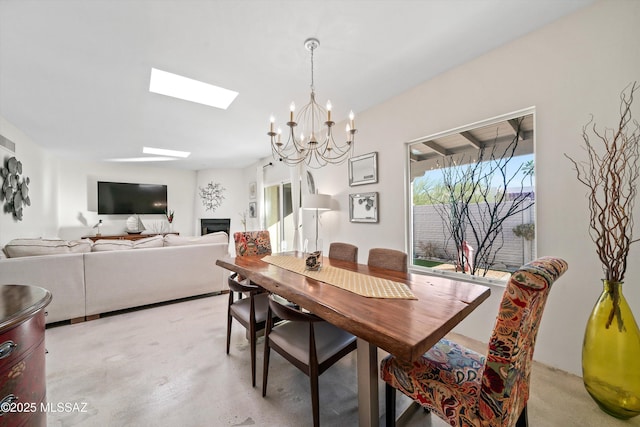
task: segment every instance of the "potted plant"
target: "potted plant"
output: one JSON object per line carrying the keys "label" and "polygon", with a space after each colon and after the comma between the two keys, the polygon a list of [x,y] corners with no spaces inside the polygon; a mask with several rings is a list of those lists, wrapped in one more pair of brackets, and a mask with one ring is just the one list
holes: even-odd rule
{"label": "potted plant", "polygon": [[[634,81],[621,94],[620,119],[615,129],[598,130],[593,118],[582,128],[586,160],[576,161],[565,154],[573,164],[579,182],[587,187],[588,208],[590,213],[589,232],[603,269],[603,291],[593,309],[587,323],[582,352],[583,381],[588,392],[604,411],[618,418],[627,419],[640,414],[640,332],[632,312],[622,292],[622,286],[627,268],[628,255],[632,245],[640,240],[633,238],[633,210],[640,180],[640,124],[632,119],[631,107],[638,84]],[[592,141],[590,134],[595,136]]]}
{"label": "potted plant", "polygon": [[165,215],[167,219],[169,226],[169,233],[171,233],[174,231],[173,230],[174,210],[167,210],[169,209],[165,210]]}

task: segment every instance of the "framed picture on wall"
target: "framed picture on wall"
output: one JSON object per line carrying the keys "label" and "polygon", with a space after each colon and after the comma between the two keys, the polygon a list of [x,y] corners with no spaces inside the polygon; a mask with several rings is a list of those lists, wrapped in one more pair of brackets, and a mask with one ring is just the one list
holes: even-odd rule
{"label": "framed picture on wall", "polygon": [[350,205],[349,210],[350,222],[365,222],[378,223],[378,192],[370,192],[368,193],[349,194]]}
{"label": "framed picture on wall", "polygon": [[257,206],[256,202],[250,202],[249,205],[249,217],[252,218],[256,218],[257,214]]}
{"label": "framed picture on wall", "polygon": [[349,159],[349,185],[351,186],[375,183],[378,181],[377,170],[377,152],[369,153]]}
{"label": "framed picture on wall", "polygon": [[249,198],[252,199],[256,199],[257,189],[257,183],[255,182],[251,182],[249,185]]}

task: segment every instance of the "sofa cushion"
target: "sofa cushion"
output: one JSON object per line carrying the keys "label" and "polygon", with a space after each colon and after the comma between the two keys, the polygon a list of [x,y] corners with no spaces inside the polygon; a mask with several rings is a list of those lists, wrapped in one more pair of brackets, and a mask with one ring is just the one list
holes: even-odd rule
{"label": "sofa cushion", "polygon": [[129,240],[103,239],[98,239],[93,245],[92,252],[110,251],[117,250],[122,250],[133,249],[133,242]]}
{"label": "sofa cushion", "polygon": [[133,241],[133,245],[132,245],[134,249],[148,248],[163,247],[164,245],[164,240],[162,235],[153,236]]}
{"label": "sofa cushion", "polygon": [[89,239],[73,240],[71,241],[56,239],[27,238],[25,239],[14,239],[5,245],[4,250],[5,254],[10,258],[22,257],[76,253],[83,253],[90,252],[92,247],[92,241]]}
{"label": "sofa cushion", "polygon": [[164,246],[172,246],[195,245],[201,244],[222,243],[228,243],[228,236],[226,232],[221,231],[221,232],[210,233],[202,236],[188,237],[179,236],[174,234],[169,234],[165,235],[164,240]]}

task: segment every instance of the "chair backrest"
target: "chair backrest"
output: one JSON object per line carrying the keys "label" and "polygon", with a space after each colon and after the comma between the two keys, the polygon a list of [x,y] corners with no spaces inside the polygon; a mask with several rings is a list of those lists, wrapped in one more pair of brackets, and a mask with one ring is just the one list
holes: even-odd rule
{"label": "chair backrest", "polygon": [[268,230],[261,230],[257,231],[234,232],[234,237],[235,247],[237,256],[266,255],[270,255],[272,251],[269,232]]}
{"label": "chair backrest", "polygon": [[311,313],[301,311],[299,308],[288,305],[288,301],[284,300],[280,301],[280,297],[276,297],[273,295],[269,295],[269,304],[270,308],[277,317],[282,320],[310,322],[317,322],[322,321],[322,319]]}
{"label": "chair backrest", "polygon": [[358,256],[358,247],[354,245],[346,243],[336,242],[330,243],[329,252],[329,258],[353,262],[357,262]]}
{"label": "chair backrest", "polygon": [[407,255],[405,252],[391,249],[381,248],[373,248],[369,250],[368,261],[368,265],[370,266],[405,272],[407,272]]}
{"label": "chair backrest", "polygon": [[494,329],[490,340],[483,373],[482,386],[479,402],[479,412],[482,419],[488,421],[487,426],[511,426],[515,424],[528,399],[531,364],[536,339],[544,307],[552,284],[567,270],[568,266],[564,260],[552,257],[542,257],[523,266],[512,274],[503,296]]}

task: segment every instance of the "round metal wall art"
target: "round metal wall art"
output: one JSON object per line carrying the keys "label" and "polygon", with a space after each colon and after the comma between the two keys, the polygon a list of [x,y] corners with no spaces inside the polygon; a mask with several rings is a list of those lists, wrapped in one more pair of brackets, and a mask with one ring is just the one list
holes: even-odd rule
{"label": "round metal wall art", "polygon": [[220,206],[225,198],[224,194],[223,194],[226,189],[219,183],[209,182],[206,187],[199,187],[199,193],[202,203],[206,210],[209,210],[213,212]]}
{"label": "round metal wall art", "polygon": [[16,220],[20,221],[23,217],[23,208],[30,205],[29,190],[28,186],[30,182],[29,177],[22,177],[22,163],[13,156],[5,161],[5,166],[0,169],[0,174],[3,178],[2,189],[0,192],[0,201],[4,201],[4,213],[11,213]]}

